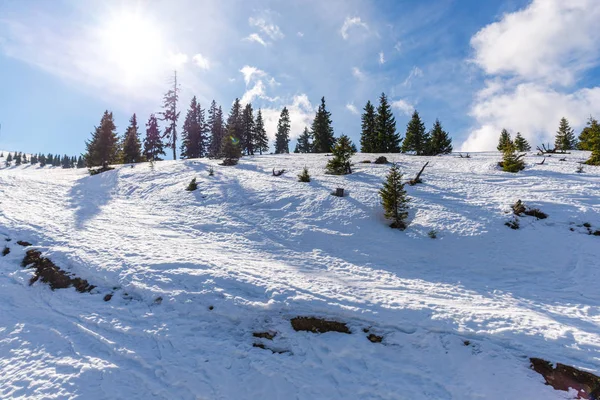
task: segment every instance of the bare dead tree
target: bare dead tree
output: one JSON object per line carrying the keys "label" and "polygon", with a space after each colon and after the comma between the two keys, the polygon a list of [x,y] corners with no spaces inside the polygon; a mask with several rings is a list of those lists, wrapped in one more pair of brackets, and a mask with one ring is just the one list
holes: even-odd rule
{"label": "bare dead tree", "polygon": [[429,162],[428,160],[417,174],[415,178],[408,181],[409,186],[413,186],[419,183],[422,183],[422,181],[420,178],[421,175],[426,167],[428,166]]}

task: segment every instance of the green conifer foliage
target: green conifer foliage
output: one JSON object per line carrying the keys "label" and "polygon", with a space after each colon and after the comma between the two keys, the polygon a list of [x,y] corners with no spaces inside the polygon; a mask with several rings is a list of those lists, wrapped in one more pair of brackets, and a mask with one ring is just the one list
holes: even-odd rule
{"label": "green conifer foliage", "polygon": [[339,175],[352,174],[350,159],[355,152],[351,141],[347,135],[341,135],[338,139],[332,151],[333,155],[332,159],[328,161],[326,168],[326,172],[330,174]]}
{"label": "green conifer foliage", "polygon": [[408,206],[409,200],[402,181],[402,175],[397,164],[393,164],[390,169],[383,187],[378,194],[380,194],[385,217],[390,220],[392,220],[390,227],[397,229],[403,230],[407,227],[406,220],[408,216]]}

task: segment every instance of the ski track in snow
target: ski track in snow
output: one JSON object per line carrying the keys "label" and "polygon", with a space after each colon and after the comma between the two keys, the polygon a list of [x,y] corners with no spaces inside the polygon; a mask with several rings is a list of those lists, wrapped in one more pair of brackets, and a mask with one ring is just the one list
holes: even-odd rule
{"label": "ski track in snow", "polygon": [[[527,170],[515,175],[497,170],[498,153],[474,153],[471,159],[386,155],[399,163],[408,180],[429,160],[421,185],[406,188],[411,198],[410,225],[404,233],[387,228],[377,195],[389,167],[358,162],[378,155],[357,154],[352,176],[324,176],[325,155],[245,156],[236,167],[217,166],[218,161],[201,159],[126,166],[90,178],[85,171],[33,166],[0,168],[0,236],[11,237],[9,256],[0,257],[0,398],[280,399],[339,398],[386,399],[568,399],[573,395],[552,390],[529,366],[528,357],[535,356],[600,372],[600,238],[585,234],[584,221],[600,230],[600,168],[586,167],[582,175],[574,171],[586,154],[575,151],[564,163],[551,156],[541,167],[536,156],[529,156]],[[15,240],[29,240],[59,266],[99,287],[91,294],[77,294],[73,289],[52,291],[42,283],[27,286],[31,272],[19,266],[25,251]],[[348,322],[353,334],[293,332],[288,319],[298,315],[317,315]],[[549,219],[521,218],[521,230],[512,230],[503,224],[511,218],[510,205],[518,199],[549,214]],[[274,341],[252,338],[252,331],[278,331]],[[383,345],[368,342],[362,328],[384,336]],[[307,165],[313,182],[299,183],[296,176]],[[329,194],[337,187],[344,187],[350,195],[340,199]],[[183,190],[192,177],[197,177],[198,191]],[[282,177],[271,176],[272,168],[288,170]],[[259,342],[281,354],[251,346]],[[115,291],[111,302],[103,302],[103,295]],[[216,176],[208,177],[207,168],[212,165]],[[439,239],[426,236],[434,228]]]}

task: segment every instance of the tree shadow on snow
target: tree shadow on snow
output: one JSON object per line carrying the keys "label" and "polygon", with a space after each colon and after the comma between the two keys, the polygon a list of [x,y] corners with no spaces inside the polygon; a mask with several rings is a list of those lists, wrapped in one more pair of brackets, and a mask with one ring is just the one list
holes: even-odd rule
{"label": "tree shadow on snow", "polygon": [[118,181],[119,168],[114,170],[109,171],[93,176],[87,176],[79,179],[75,185],[70,190],[69,195],[71,206],[74,210],[75,224],[78,229],[84,228],[85,224],[99,214],[104,206],[106,206],[112,199],[113,193]]}

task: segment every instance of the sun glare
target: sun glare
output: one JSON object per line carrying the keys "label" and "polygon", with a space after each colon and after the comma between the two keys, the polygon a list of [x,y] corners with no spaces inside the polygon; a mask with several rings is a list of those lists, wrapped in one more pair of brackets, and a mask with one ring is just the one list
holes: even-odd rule
{"label": "sun glare", "polygon": [[108,62],[115,67],[122,73],[126,83],[131,84],[142,81],[160,67],[163,47],[163,41],[161,33],[151,20],[136,12],[121,12],[111,16],[108,23],[101,29],[101,40]]}

